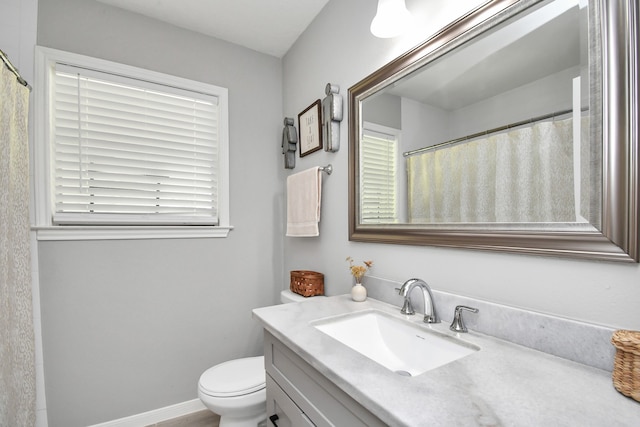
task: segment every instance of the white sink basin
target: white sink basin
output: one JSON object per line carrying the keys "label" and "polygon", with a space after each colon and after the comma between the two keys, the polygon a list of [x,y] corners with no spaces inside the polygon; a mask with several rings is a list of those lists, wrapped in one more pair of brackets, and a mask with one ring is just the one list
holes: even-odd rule
{"label": "white sink basin", "polygon": [[315,328],[390,370],[402,375],[414,376],[446,364],[478,351],[479,347],[440,333],[419,326],[376,310],[368,310],[319,320],[311,323]]}

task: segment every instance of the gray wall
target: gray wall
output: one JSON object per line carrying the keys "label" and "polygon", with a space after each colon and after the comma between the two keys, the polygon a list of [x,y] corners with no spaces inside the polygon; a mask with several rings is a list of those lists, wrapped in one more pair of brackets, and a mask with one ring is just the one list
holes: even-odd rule
{"label": "gray wall", "polygon": [[[320,237],[313,239],[285,238],[284,270],[307,268],[325,273],[326,292],[331,295],[347,293],[352,283],[344,257],[351,256],[357,260],[372,259],[375,264],[370,274],[398,282],[413,277],[423,278],[435,289],[559,316],[617,328],[640,329],[638,310],[640,299],[640,265],[633,265],[522,255],[501,254],[467,250],[348,242],[347,131],[346,118],[341,127],[342,149],[337,153],[316,152],[301,159],[296,170],[333,162],[334,173],[325,179]],[[313,100],[322,96],[326,82],[338,84],[345,98],[349,88],[387,62],[435,33],[448,22],[464,14],[483,1],[430,1],[406,0],[407,7],[417,15],[418,27],[407,35],[394,39],[376,39],[369,33],[369,24],[375,13],[376,2],[368,0],[332,1],[325,7],[320,15],[284,58],[284,112],[288,115],[297,114]],[[395,292],[390,285],[388,293]]]}
{"label": "gray wall", "polygon": [[402,115],[403,113],[401,103],[402,100],[399,96],[386,94],[383,94],[367,99],[362,108],[362,116],[363,120],[369,122],[397,129],[402,129]]}
{"label": "gray wall", "polygon": [[422,148],[444,142],[451,139],[452,128],[451,124],[451,112],[407,98],[402,98],[402,151],[408,151]]}
{"label": "gray wall", "polygon": [[[552,112],[571,110],[573,101],[573,79],[581,74],[579,67],[572,67],[500,94],[461,108],[452,112],[450,120],[458,125],[451,129],[450,139],[462,137],[474,133],[543,115]],[[582,96],[588,98],[588,88],[583,87],[588,83],[584,77],[581,81],[583,86],[581,90]],[[505,110],[505,105],[514,106]]]}
{"label": "gray wall", "polygon": [[226,239],[194,239],[38,242],[45,372],[49,427],[68,427],[88,425],[132,415],[197,398],[198,375],[215,364],[232,358],[261,354],[261,331],[251,315],[251,308],[274,304],[282,282],[282,186],[280,144],[282,120],[282,60],[92,1],[80,0],[39,0],[38,41],[40,45],[101,58],[222,86],[229,88],[231,223],[235,228]]}

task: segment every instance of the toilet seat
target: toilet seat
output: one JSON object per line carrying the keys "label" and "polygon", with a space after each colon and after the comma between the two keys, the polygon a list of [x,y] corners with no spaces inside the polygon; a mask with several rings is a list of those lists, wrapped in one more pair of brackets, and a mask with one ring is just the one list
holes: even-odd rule
{"label": "toilet seat", "polygon": [[200,378],[199,385],[202,392],[213,397],[235,397],[250,394],[256,392],[265,388],[266,377],[264,365],[264,356],[259,356],[232,360],[222,363],[211,368],[204,372]]}

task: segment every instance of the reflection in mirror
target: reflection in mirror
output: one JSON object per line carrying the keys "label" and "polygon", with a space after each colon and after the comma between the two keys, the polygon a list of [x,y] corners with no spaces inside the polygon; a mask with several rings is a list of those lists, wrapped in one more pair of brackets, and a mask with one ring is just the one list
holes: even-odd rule
{"label": "reflection in mirror", "polygon": [[[588,13],[586,1],[557,0],[538,5],[471,40],[363,100],[361,110],[363,124],[360,145],[361,179],[360,222],[364,224],[410,223],[415,224],[471,223],[580,223],[597,225],[600,214],[600,145],[590,144],[589,125]],[[375,176],[383,170],[386,180],[380,182]]]}
{"label": "reflection in mirror", "polygon": [[633,120],[637,117],[637,71],[635,67],[637,24],[634,0],[492,0],[350,88],[350,240],[444,246],[630,261],[638,261],[637,214],[637,135]]}

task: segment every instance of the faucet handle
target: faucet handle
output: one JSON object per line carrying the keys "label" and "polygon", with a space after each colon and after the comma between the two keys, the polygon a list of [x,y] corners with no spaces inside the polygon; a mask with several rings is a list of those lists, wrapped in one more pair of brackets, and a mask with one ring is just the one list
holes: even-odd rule
{"label": "faucet handle", "polygon": [[[403,314],[410,315],[414,315],[415,311],[412,306],[411,301],[409,298],[405,296],[403,306],[401,310],[402,315]],[[396,291],[398,291],[399,295],[403,295],[403,289],[399,288],[395,288]]]}
{"label": "faucet handle", "polygon": [[414,315],[415,311],[412,306],[411,300],[409,298],[405,298],[404,301],[403,308],[402,306],[401,313],[403,314],[410,315]]}
{"label": "faucet handle", "polygon": [[465,325],[463,319],[462,315],[462,311],[465,310],[470,311],[476,313],[479,311],[477,308],[470,307],[462,305],[458,305],[455,309],[454,314],[454,318],[450,326],[450,330],[457,332],[467,332],[468,330]]}

